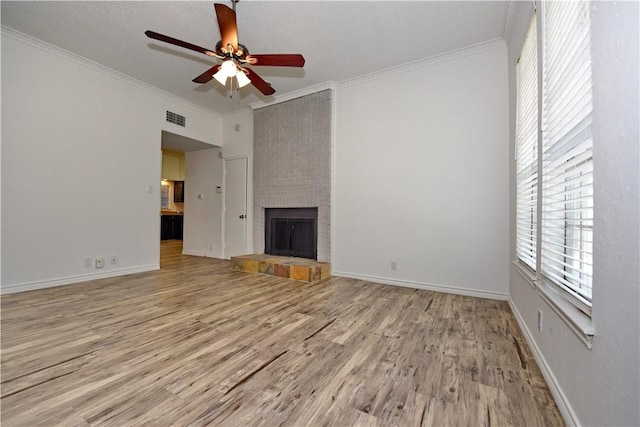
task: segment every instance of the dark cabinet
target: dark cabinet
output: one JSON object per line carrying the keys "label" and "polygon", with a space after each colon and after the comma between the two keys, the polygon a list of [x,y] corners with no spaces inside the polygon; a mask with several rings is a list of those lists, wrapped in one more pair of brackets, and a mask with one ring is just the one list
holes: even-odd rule
{"label": "dark cabinet", "polygon": [[181,215],[177,215],[175,216],[174,217],[174,237],[172,238],[182,240],[183,238],[183,216]]}
{"label": "dark cabinet", "polygon": [[172,221],[173,216],[171,215],[162,215],[161,218],[161,240],[164,240],[171,239],[173,235],[173,219]]}
{"label": "dark cabinet", "polygon": [[170,215],[166,214],[161,216],[161,240],[176,239],[183,240],[183,215]]}
{"label": "dark cabinet", "polygon": [[174,203],[183,203],[184,201],[184,181],[174,181]]}

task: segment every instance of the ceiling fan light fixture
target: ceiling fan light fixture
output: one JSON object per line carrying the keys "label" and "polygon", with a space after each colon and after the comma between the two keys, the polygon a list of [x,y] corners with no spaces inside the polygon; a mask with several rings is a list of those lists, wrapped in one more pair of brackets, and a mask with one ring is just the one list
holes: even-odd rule
{"label": "ceiling fan light fixture", "polygon": [[238,68],[236,64],[235,64],[233,60],[227,60],[222,63],[219,73],[220,72],[221,72],[227,77],[233,77],[237,74]]}
{"label": "ceiling fan light fixture", "polygon": [[237,72],[236,77],[238,84],[238,88],[241,88],[251,83],[250,79],[247,76],[241,67]]}
{"label": "ceiling fan light fixture", "polygon": [[218,82],[224,86],[226,86],[227,79],[236,76],[238,69],[237,65],[231,60],[225,60],[221,65],[217,72],[213,76]]}
{"label": "ceiling fan light fixture", "polygon": [[226,86],[227,76],[225,72],[220,68],[213,76],[221,85]]}

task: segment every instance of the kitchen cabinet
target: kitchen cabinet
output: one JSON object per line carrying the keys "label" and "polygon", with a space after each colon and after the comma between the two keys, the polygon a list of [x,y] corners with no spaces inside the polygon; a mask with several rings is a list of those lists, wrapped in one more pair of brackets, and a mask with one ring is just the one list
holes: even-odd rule
{"label": "kitchen cabinet", "polygon": [[174,203],[183,203],[184,201],[184,181],[174,181]]}
{"label": "kitchen cabinet", "polygon": [[181,215],[175,215],[174,218],[174,237],[172,238],[182,240],[183,238],[183,218],[185,218]]}
{"label": "kitchen cabinet", "polygon": [[161,240],[176,239],[183,240],[183,215],[173,214],[161,214]]}
{"label": "kitchen cabinet", "polygon": [[174,222],[172,218],[172,215],[162,215],[161,218],[161,240],[164,240],[171,239],[173,235],[173,226]]}

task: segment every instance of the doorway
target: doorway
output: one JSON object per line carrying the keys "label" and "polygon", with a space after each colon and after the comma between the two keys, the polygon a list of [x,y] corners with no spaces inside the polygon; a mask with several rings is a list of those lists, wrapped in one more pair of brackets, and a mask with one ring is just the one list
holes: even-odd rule
{"label": "doorway", "polygon": [[[222,185],[222,162],[218,155],[221,147],[163,130],[161,134],[161,174],[160,179],[161,188],[167,187],[167,203],[163,206],[161,197],[159,207],[160,219],[158,234],[160,242],[160,254],[164,253],[167,246],[171,246],[171,251],[186,255],[215,256],[214,248],[218,249],[216,257],[220,257],[221,209],[221,194],[216,197],[214,185]],[[199,239],[205,234],[198,230],[204,230],[217,235]],[[214,209],[216,216],[202,215],[203,209],[207,214]],[[216,184],[209,179],[211,174],[217,174]],[[194,156],[193,152],[208,153],[203,155]],[[192,161],[203,157],[207,161]],[[191,156],[191,161],[187,162],[187,156]],[[165,160],[171,161],[165,165]]]}

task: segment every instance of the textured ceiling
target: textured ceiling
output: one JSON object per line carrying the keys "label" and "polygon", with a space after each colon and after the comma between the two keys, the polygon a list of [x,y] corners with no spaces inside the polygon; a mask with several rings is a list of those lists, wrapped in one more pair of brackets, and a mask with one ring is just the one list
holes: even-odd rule
{"label": "textured ceiling", "polygon": [[[278,67],[253,67],[255,71],[276,88],[276,96],[330,81],[338,82],[504,36],[509,7],[507,1],[346,1],[256,1],[242,0],[237,5],[239,40],[252,53],[302,53],[306,59],[305,67],[301,69]],[[203,86],[190,81],[217,62],[213,58],[146,38],[143,31],[151,30],[212,49],[219,39],[219,32],[212,2],[164,1],[141,2],[133,1],[46,1],[42,2],[16,1],[1,1],[1,24],[55,45],[218,113],[225,114],[247,107],[251,102],[269,100],[250,85],[229,99],[227,92],[214,79]]]}

